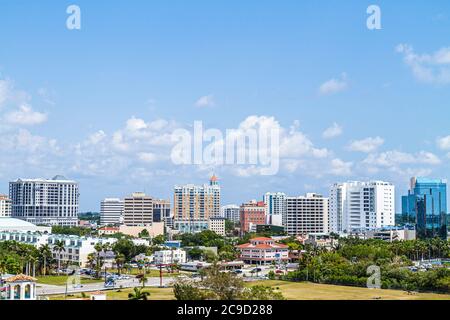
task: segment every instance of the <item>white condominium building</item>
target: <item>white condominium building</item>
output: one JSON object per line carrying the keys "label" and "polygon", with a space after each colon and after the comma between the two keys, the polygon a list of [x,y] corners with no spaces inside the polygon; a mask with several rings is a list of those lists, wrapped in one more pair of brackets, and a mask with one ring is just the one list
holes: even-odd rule
{"label": "white condominium building", "polygon": [[126,197],[124,201],[124,213],[123,215],[124,225],[129,226],[135,226],[139,227],[146,226],[151,226],[153,223],[153,199],[149,196],[144,193],[133,193],[130,197]]}
{"label": "white condominium building", "polygon": [[354,182],[338,183],[331,187],[329,208],[330,216],[330,232],[341,233],[349,233],[353,231],[376,229],[395,225],[395,189],[394,185],[388,182],[378,181],[363,182],[355,181]]}
{"label": "white condominium building", "polygon": [[11,216],[20,219],[39,225],[47,225],[78,226],[79,200],[79,187],[77,182],[65,178],[61,176],[57,176],[50,180],[40,179],[20,179],[9,184],[9,190],[11,202]]}
{"label": "white condominium building", "polygon": [[286,224],[286,194],[279,192],[277,193],[266,193],[264,196],[264,202],[266,206],[266,214],[267,224],[272,225],[281,226]]}
{"label": "white condominium building", "polygon": [[222,207],[221,208],[221,212],[220,216],[226,219],[235,222],[233,223],[238,223],[240,219],[240,207],[236,205],[227,205]]}
{"label": "white condominium building", "polygon": [[285,231],[291,236],[312,234],[313,233],[328,233],[328,198],[326,198],[321,195],[312,193],[309,193],[304,196],[292,197],[286,197],[286,218]]}
{"label": "white condominium building", "polygon": [[4,195],[0,195],[0,217],[11,217],[11,202],[8,196]]}
{"label": "white condominium building", "polygon": [[102,201],[101,200],[100,217],[100,225],[117,225],[122,223],[123,221],[124,201],[120,199],[116,198],[107,198]]}

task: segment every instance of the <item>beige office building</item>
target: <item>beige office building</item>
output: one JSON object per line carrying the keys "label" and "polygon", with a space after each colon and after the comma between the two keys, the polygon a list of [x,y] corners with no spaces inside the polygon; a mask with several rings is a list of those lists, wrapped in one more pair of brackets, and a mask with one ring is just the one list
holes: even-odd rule
{"label": "beige office building", "polygon": [[124,199],[124,209],[123,213],[124,223],[125,226],[134,226],[138,227],[147,226],[151,226],[153,222],[153,199],[149,196],[144,193],[133,193],[132,195]]}

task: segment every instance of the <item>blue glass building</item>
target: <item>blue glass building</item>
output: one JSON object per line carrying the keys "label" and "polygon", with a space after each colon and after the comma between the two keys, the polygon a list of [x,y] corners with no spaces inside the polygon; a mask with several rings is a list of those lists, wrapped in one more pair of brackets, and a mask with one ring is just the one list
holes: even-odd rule
{"label": "blue glass building", "polygon": [[447,193],[446,182],[438,179],[418,178],[411,178],[411,186],[407,196],[402,196],[402,213],[410,223],[414,223],[416,227],[417,238],[422,239],[433,238],[438,237],[442,239],[447,239],[447,224],[446,220],[447,210]]}

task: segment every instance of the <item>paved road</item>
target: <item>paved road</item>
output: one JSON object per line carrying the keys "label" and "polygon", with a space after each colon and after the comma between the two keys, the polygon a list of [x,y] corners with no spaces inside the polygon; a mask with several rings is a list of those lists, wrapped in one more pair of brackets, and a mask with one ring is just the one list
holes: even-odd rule
{"label": "paved road", "polygon": [[[97,291],[110,290],[114,288],[105,288],[103,282],[96,283],[84,284],[79,288],[73,288],[73,286],[68,286],[67,291],[68,294]],[[53,295],[64,294],[66,291],[66,286],[57,286],[53,285],[37,284],[37,295]],[[116,282],[115,288],[118,289],[121,285],[123,289],[124,288],[132,288],[142,286],[138,279],[133,278],[128,280],[120,280]],[[155,277],[153,278],[149,278],[145,286],[152,287],[156,287],[160,286],[160,277]],[[172,278],[165,277],[163,280],[163,286],[169,286],[173,282]]]}

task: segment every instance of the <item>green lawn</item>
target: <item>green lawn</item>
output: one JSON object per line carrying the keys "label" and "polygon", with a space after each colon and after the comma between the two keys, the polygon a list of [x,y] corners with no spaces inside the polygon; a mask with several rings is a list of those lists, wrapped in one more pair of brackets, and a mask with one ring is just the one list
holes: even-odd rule
{"label": "green lawn", "polygon": [[[66,284],[68,279],[68,275],[63,275],[57,276],[45,276],[37,277],[38,281],[37,282],[38,285],[41,284],[53,285],[62,286]],[[102,278],[100,280],[85,278],[81,277],[81,283],[84,284],[94,283],[103,282]]]}
{"label": "green lawn", "polygon": [[399,290],[393,290],[373,289],[354,287],[340,286],[299,282],[291,282],[272,280],[251,283],[250,285],[260,284],[277,288],[281,291],[285,298],[289,300],[371,300],[375,299],[386,300],[450,300],[450,294],[445,294],[421,293],[409,294],[407,292]]}

